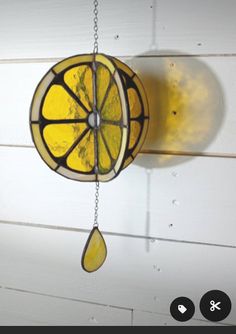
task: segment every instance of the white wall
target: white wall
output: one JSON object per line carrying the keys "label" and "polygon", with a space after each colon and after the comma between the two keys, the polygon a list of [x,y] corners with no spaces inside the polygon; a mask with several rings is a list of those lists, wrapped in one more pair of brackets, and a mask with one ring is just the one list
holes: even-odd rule
{"label": "white wall", "polygon": [[[235,98],[236,84],[236,0],[132,0],[128,1],[99,0],[99,50],[117,57],[126,62],[139,74],[145,85],[150,105],[151,125],[147,140],[138,159],[114,181],[101,186],[100,223],[108,245],[109,255],[104,267],[92,276],[84,273],[80,266],[80,257],[93,219],[94,185],[70,181],[54,173],[42,162],[33,146],[28,125],[29,107],[34,90],[39,80],[56,61],[74,54],[91,52],[93,42],[92,19],[92,1],[78,0],[12,0],[7,2],[0,0],[0,99],[1,103],[0,146],[0,324],[33,325],[177,325],[169,315],[169,307],[172,300],[183,295],[191,298],[197,307],[194,319],[186,324],[197,325],[210,325],[200,314],[198,304],[203,294],[209,290],[220,289],[229,294],[234,305],[236,301],[235,279],[236,241],[236,180],[235,176],[236,162],[236,102]],[[221,324],[236,324],[236,314],[233,306],[232,314]]]}

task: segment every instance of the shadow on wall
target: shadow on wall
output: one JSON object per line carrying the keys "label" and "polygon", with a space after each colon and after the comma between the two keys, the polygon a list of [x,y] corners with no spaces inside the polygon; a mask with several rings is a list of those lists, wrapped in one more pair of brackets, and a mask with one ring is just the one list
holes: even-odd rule
{"label": "shadow on wall", "polygon": [[[151,179],[152,169],[168,167],[174,166],[194,158],[194,155],[184,155],[184,153],[197,153],[205,151],[210,144],[214,141],[224,121],[225,114],[224,97],[220,83],[213,71],[199,58],[183,55],[177,52],[165,51],[159,52],[154,50],[130,59],[128,63],[131,68],[138,74],[144,85],[148,99],[150,111],[150,122],[148,134],[144,145],[142,151],[152,151],[157,154],[140,154],[134,162],[135,164],[146,168],[147,178],[146,229],[145,233],[147,237],[146,244],[146,251],[149,253],[150,249],[151,219],[150,207],[151,185]],[[183,153],[183,155],[175,155],[172,153]],[[173,229],[173,224],[169,224],[169,228]]]}
{"label": "shadow on wall", "polygon": [[[167,51],[158,52],[154,50],[133,58],[128,61],[129,66],[138,74],[144,85],[148,98],[150,110],[150,124],[148,134],[145,143],[143,147],[143,151],[152,150],[160,152],[186,152],[188,153],[205,151],[212,141],[215,139],[224,119],[225,110],[224,105],[224,97],[220,83],[213,71],[203,62],[198,58],[181,55],[180,53]],[[173,166],[194,158],[191,156],[181,156],[161,154],[150,155],[144,154],[135,159],[135,164],[151,169],[156,168]]]}

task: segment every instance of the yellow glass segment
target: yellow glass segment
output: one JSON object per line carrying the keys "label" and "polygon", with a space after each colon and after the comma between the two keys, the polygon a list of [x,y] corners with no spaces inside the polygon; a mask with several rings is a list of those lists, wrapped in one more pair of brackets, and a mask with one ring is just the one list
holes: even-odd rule
{"label": "yellow glass segment", "polygon": [[149,115],[149,110],[147,97],[144,89],[143,85],[137,75],[133,78],[133,80],[136,85],[139,92],[141,96],[142,101],[144,106],[144,116],[148,117]]}
{"label": "yellow glass segment", "polygon": [[106,93],[110,83],[111,77],[109,70],[104,66],[103,65],[99,65],[97,69],[96,85],[97,89],[97,109],[100,109]]}
{"label": "yellow glass segment", "polygon": [[101,233],[98,229],[99,228],[94,228],[91,233],[89,237],[86,245],[84,251],[82,259],[82,266],[84,270],[90,273],[97,271],[103,264],[105,262],[107,255],[107,248],[103,237]]}
{"label": "yellow glass segment", "polygon": [[58,74],[65,70],[66,69],[74,65],[77,65],[83,63],[88,63],[93,61],[93,55],[89,54],[90,55],[84,55],[74,56],[66,59],[61,62],[60,62],[53,67],[53,72],[57,73]]}
{"label": "yellow glass segment", "polygon": [[57,168],[57,165],[55,161],[53,161],[48,152],[44,144],[41,136],[40,129],[38,124],[32,124],[32,132],[35,144],[42,158],[47,164],[50,168],[55,169]]}
{"label": "yellow glass segment", "polygon": [[109,70],[111,74],[112,75],[113,75],[115,71],[115,67],[110,59],[104,55],[100,54],[97,54],[95,59],[97,63],[98,62],[99,62],[105,65]]}
{"label": "yellow glass segment", "polygon": [[67,164],[69,168],[82,172],[90,172],[93,170],[95,163],[95,159],[94,138],[94,134],[92,130],[90,130],[80,142],[68,157],[67,160]]}
{"label": "yellow glass segment", "polygon": [[136,156],[139,152],[140,151],[145,140],[148,129],[149,122],[147,121],[149,120],[145,120],[144,122],[142,131],[141,136],[139,140],[138,144],[132,153],[133,157],[137,157]]}
{"label": "yellow glass segment", "polygon": [[76,123],[78,124],[51,124],[46,126],[43,131],[43,136],[46,143],[51,153],[56,157],[61,157],[66,154],[66,153],[87,127],[87,126],[88,125],[79,123],[81,124]]}
{"label": "yellow glass segment", "polygon": [[141,131],[141,127],[140,123],[136,121],[132,121],[130,125],[130,136],[129,145],[129,149],[132,149],[135,145],[137,142]]}
{"label": "yellow glass segment", "polygon": [[42,113],[45,118],[49,120],[54,120],[75,119],[81,119],[86,118],[87,114],[66,91],[62,86],[57,85],[53,85],[49,90],[46,96],[43,106]]}
{"label": "yellow glass segment", "polygon": [[130,114],[131,118],[137,118],[141,115],[142,109],[142,108],[138,94],[136,90],[132,88],[129,88],[127,94],[128,92],[128,97],[130,109]]}
{"label": "yellow glass segment", "polygon": [[100,132],[98,132],[98,164],[99,172],[102,174],[104,174],[110,171],[111,167],[111,160],[109,156]]}
{"label": "yellow glass segment", "polygon": [[86,65],[82,65],[73,68],[67,71],[64,75],[64,80],[67,85],[76,95],[87,109],[87,110],[91,111],[93,103],[93,76],[92,71],[90,67]]}
{"label": "yellow glass segment", "polygon": [[120,151],[122,135],[120,126],[110,125],[102,125],[101,128],[102,133],[104,137],[110,152],[113,159],[116,160],[118,157]]}
{"label": "yellow glass segment", "polygon": [[103,108],[101,112],[102,119],[106,120],[119,121],[121,120],[122,111],[120,98],[117,86],[115,83],[113,83],[109,92]]}

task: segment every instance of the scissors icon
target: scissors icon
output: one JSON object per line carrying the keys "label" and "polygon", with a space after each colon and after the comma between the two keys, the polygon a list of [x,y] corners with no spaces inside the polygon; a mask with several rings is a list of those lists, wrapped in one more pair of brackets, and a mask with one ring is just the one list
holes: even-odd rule
{"label": "scissors icon", "polygon": [[213,312],[217,309],[217,310],[221,310],[222,309],[218,306],[222,303],[220,302],[216,303],[216,302],[212,300],[210,303],[211,306],[210,311]]}

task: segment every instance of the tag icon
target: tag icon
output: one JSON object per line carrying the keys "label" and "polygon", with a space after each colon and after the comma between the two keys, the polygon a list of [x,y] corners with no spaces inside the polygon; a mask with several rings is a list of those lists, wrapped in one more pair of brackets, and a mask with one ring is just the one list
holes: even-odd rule
{"label": "tag icon", "polygon": [[184,314],[187,310],[187,308],[183,305],[178,305],[178,309],[181,314]]}
{"label": "tag icon", "polygon": [[172,302],[170,308],[170,312],[173,318],[178,321],[180,322],[184,322],[188,321],[193,317],[195,312],[195,308],[194,304],[189,298],[185,297],[178,297]]}

